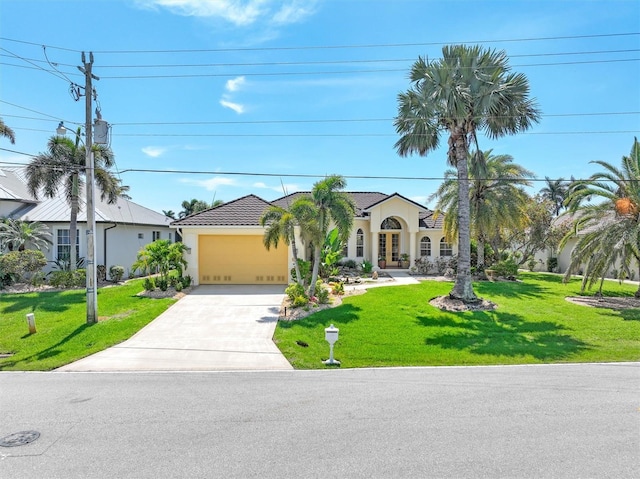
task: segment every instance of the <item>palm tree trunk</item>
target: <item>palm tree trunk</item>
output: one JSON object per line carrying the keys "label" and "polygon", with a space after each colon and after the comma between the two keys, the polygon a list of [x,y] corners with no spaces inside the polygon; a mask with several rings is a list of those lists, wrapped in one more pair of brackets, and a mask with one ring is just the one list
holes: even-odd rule
{"label": "palm tree trunk", "polygon": [[315,295],[316,283],[318,277],[321,258],[321,245],[314,245],[314,261],[312,273],[311,283],[309,287],[309,297],[313,296]]}
{"label": "palm tree trunk", "polygon": [[299,285],[304,286],[304,280],[301,276],[300,270],[298,262],[298,253],[297,246],[295,238],[295,231],[292,231],[291,236],[291,241],[292,253],[294,262],[294,266],[296,275],[296,280]]}
{"label": "palm tree trunk", "polygon": [[[638,289],[635,293],[634,295],[636,298],[640,298],[640,282],[639,285]],[[638,277],[640,281],[640,266],[639,267],[639,273]],[[640,261],[639,262],[636,258],[636,262],[637,260],[640,265]]]}
{"label": "palm tree trunk", "polygon": [[473,289],[470,267],[470,211],[468,165],[467,161],[468,155],[467,150],[466,139],[462,127],[457,126],[452,134],[458,180],[458,200],[459,204],[458,209],[458,263],[457,274],[454,286],[449,295],[451,298],[461,300],[466,303],[471,303],[479,301]]}
{"label": "palm tree trunk", "polygon": [[71,202],[71,212],[69,232],[70,243],[69,264],[69,271],[73,271],[76,269],[77,257],[76,253],[77,231],[77,218],[79,209],[78,186],[78,174],[73,174],[73,187]]}
{"label": "palm tree trunk", "polygon": [[478,239],[477,246],[477,267],[480,271],[484,269],[485,259],[485,243],[484,239],[481,235]]}

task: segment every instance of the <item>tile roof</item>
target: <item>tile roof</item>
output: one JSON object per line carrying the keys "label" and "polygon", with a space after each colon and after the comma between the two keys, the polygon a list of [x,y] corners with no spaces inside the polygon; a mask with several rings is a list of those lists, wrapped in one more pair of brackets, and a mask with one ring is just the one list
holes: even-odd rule
{"label": "tile roof", "polygon": [[[69,222],[70,214],[70,207],[63,195],[53,198],[47,198],[41,195],[38,201],[30,195],[26,187],[25,169],[18,167],[2,168],[0,176],[0,201],[7,200],[13,200],[25,204],[22,208],[15,212],[12,216],[18,219],[43,222]],[[148,225],[168,226],[172,219],[138,204],[120,197],[114,205],[100,199],[100,193],[96,191],[96,199],[95,206],[97,223],[110,223]],[[86,222],[86,213],[85,202],[86,190],[82,189],[80,196],[81,211],[78,216],[78,222]],[[8,198],[8,191],[12,192],[15,198]]]}
{"label": "tile roof", "polygon": [[270,203],[255,195],[251,194],[220,205],[191,215],[173,222],[171,224],[178,227],[185,226],[259,226],[261,217],[264,212],[270,205]]}
{"label": "tile roof", "polygon": [[[251,194],[213,208],[205,210],[172,222],[172,226],[260,226],[260,218],[268,206],[274,205],[286,208],[299,197],[310,192],[296,192],[269,202],[255,195]],[[443,228],[443,215],[435,219],[432,211],[425,207],[396,193],[392,195],[376,192],[347,192],[353,199],[356,204],[356,217],[368,217],[366,210],[372,206],[376,205],[385,200],[395,196],[402,198],[421,209],[419,216],[419,226],[425,228]]]}

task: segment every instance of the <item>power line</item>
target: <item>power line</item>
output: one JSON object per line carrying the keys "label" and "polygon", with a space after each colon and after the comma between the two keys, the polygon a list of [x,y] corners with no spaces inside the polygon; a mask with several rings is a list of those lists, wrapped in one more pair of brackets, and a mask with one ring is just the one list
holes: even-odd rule
{"label": "power line", "polygon": [[[608,38],[628,36],[639,36],[640,32],[620,32],[611,33],[584,35],[537,37],[514,38],[508,39],[476,40],[436,42],[394,43],[372,44],[331,45],[275,47],[248,47],[205,49],[183,49],[161,50],[93,50],[97,54],[137,54],[160,53],[194,53],[217,52],[264,51],[318,50],[349,49],[384,48],[393,48],[458,44],[504,43],[559,40],[569,40],[593,38]],[[41,44],[4,37],[0,37],[0,40],[31,45],[44,46],[48,48],[80,53],[80,50]]]}

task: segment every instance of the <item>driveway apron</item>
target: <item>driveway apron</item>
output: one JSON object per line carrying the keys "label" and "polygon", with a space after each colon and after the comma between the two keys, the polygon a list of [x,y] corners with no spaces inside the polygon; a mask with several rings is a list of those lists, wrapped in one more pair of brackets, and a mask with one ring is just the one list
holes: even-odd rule
{"label": "driveway apron", "polygon": [[283,286],[217,285],[201,285],[174,304],[166,311],[127,341],[60,368],[56,371],[166,371],[245,370],[291,370],[291,366],[272,341],[283,297]]}

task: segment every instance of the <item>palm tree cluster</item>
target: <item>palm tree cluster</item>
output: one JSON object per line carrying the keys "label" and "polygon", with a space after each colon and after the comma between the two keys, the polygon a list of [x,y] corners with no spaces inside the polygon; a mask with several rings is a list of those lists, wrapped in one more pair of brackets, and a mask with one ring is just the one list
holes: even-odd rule
{"label": "palm tree cluster", "polygon": [[[600,280],[601,288],[603,279],[611,268],[619,267],[619,277],[634,276],[633,267],[640,268],[640,145],[635,137],[630,154],[622,157],[621,166],[617,167],[604,161],[592,161],[604,169],[585,180],[574,182],[569,195],[566,201],[570,212],[574,217],[574,227],[563,239],[560,246],[564,247],[570,239],[577,238],[577,242],[572,252],[570,264],[566,272],[565,279],[569,279],[572,274],[584,269],[583,286],[591,286]],[[635,295],[640,298],[640,287]]]}
{"label": "palm tree cluster", "polygon": [[8,218],[0,222],[0,251],[6,248],[10,251],[19,250],[24,250],[28,244],[39,251],[44,248],[48,249],[50,244],[52,244],[51,237],[52,236],[47,226],[38,222],[31,222]]}
{"label": "palm tree cluster", "polygon": [[[494,257],[498,259],[501,239],[505,230],[524,228],[527,219],[526,210],[529,198],[523,187],[532,184],[527,178],[534,176],[532,172],[515,163],[510,155],[493,155],[491,149],[478,155],[475,151],[468,155],[469,173],[469,195],[471,236],[475,238],[477,245],[477,266],[481,271],[485,266],[484,252],[487,241],[492,246]],[[444,231],[448,241],[452,241],[459,229],[457,171],[450,169],[445,172],[445,180],[436,191],[429,197],[428,201],[436,199],[435,215],[444,214]]]}
{"label": "palm tree cluster", "polygon": [[529,84],[525,75],[511,72],[506,53],[477,46],[455,45],[443,47],[441,59],[430,61],[421,57],[414,63],[410,72],[411,87],[405,92],[398,95],[398,114],[395,120],[396,131],[401,136],[394,146],[402,157],[415,153],[425,156],[439,147],[441,134],[448,134],[447,163],[456,169],[458,190],[457,219],[459,259],[456,281],[449,297],[468,303],[478,302],[478,298],[473,290],[470,266],[470,207],[468,158],[470,145],[475,144],[479,164],[485,160],[481,156],[477,136],[481,132],[493,139],[527,130],[540,119],[540,113],[533,100],[529,98]]}
{"label": "palm tree cluster", "polygon": [[[277,247],[280,240],[292,247],[296,279],[300,285],[308,287],[308,297],[314,296],[320,268],[322,247],[332,224],[337,228],[341,241],[346,241],[350,234],[353,223],[356,207],[351,197],[343,191],[346,186],[346,181],[342,176],[332,175],[315,183],[310,194],[304,194],[297,197],[286,209],[275,205],[269,207],[261,217],[261,225],[267,227],[264,236],[264,245],[268,250],[272,246]],[[313,266],[310,284],[304,285],[298,262],[298,251],[296,241],[296,227],[300,232],[300,237],[303,242],[310,244],[313,248]]]}

